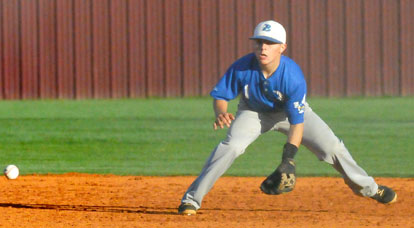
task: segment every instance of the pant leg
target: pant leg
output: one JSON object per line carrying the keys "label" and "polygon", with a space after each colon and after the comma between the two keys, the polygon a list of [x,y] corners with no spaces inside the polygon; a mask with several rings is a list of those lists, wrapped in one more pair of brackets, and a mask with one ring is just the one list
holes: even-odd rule
{"label": "pant leg", "polygon": [[[304,132],[302,142],[302,144],[315,154],[320,159],[330,164],[339,172],[340,172],[346,183],[356,194],[364,196],[371,196],[375,194],[378,187],[373,178],[366,173],[355,161],[344,144],[343,141],[338,138],[329,127],[310,107],[306,107],[304,119]],[[287,120],[279,123],[276,129],[286,134],[289,128],[289,124]]]}
{"label": "pant leg", "polygon": [[201,207],[202,200],[206,194],[210,191],[217,179],[224,174],[238,156],[242,154],[249,145],[261,134],[262,128],[257,112],[246,110],[239,110],[234,121],[233,121],[229,130],[228,131],[226,139],[219,144],[212,152],[200,174],[196,180],[192,183],[182,198],[182,203],[190,203],[198,209]]}

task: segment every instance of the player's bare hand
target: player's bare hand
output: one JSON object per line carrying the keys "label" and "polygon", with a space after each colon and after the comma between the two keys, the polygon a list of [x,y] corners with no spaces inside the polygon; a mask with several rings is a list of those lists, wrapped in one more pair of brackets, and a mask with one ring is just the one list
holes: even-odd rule
{"label": "player's bare hand", "polygon": [[219,128],[217,127],[224,128],[224,126],[230,127],[231,122],[236,118],[230,113],[222,113],[217,116],[213,126],[215,131],[216,130]]}

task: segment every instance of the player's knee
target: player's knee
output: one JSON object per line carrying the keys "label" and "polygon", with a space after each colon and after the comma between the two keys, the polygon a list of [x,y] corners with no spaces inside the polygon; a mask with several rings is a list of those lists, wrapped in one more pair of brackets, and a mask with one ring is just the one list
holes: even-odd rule
{"label": "player's knee", "polygon": [[332,157],[339,156],[345,156],[349,154],[349,153],[342,140],[338,139],[338,141],[334,142],[331,147],[332,147],[330,151]]}
{"label": "player's knee", "polygon": [[334,157],[343,154],[347,152],[347,150],[343,142],[344,141],[337,139],[339,140],[335,140],[322,146],[321,149],[323,152],[323,154],[325,154],[329,157]]}
{"label": "player's knee", "polygon": [[227,153],[232,153],[234,157],[237,157],[244,153],[245,149],[248,146],[241,143],[239,141],[239,143],[232,141],[223,141],[222,143],[226,148]]}

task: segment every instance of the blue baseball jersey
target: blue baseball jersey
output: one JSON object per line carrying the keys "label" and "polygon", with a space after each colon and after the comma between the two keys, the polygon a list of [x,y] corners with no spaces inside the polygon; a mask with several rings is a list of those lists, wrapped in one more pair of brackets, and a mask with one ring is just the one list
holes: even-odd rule
{"label": "blue baseball jersey", "polygon": [[280,64],[275,72],[269,78],[265,78],[260,68],[259,63],[254,53],[250,53],[234,62],[230,67],[211,92],[210,95],[216,99],[229,101],[237,97],[241,93],[243,98],[251,109],[258,112],[274,112],[285,111],[287,115],[290,124],[296,124],[303,123],[304,119],[304,108],[306,101],[306,94],[307,90],[306,81],[300,67],[291,59],[285,56],[281,56]]}

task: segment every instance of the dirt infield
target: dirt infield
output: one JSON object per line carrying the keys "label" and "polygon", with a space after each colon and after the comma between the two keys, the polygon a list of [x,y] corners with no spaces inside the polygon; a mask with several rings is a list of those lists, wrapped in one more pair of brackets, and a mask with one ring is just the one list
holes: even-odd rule
{"label": "dirt infield", "polygon": [[382,205],[373,200],[355,196],[340,178],[298,178],[297,185],[293,192],[278,196],[269,196],[260,192],[259,186],[263,178],[249,177],[222,177],[206,197],[202,208],[196,216],[183,216],[176,213],[181,196],[195,177],[145,177],[77,174],[66,174],[64,175],[38,175],[22,176],[15,180],[8,180],[4,177],[0,178],[0,227],[169,227],[390,227],[394,226],[407,227],[414,227],[414,178],[376,178],[377,182],[393,187],[398,194],[398,202],[391,205]]}

